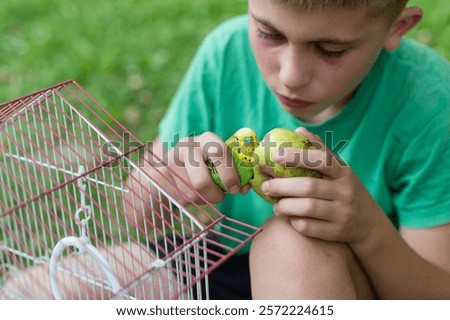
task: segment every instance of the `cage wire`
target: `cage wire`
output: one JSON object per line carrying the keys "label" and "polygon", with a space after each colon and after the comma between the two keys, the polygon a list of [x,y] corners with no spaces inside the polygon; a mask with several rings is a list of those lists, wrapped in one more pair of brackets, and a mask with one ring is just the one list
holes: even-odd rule
{"label": "cage wire", "polygon": [[[171,171],[178,181],[168,180],[162,170],[171,170],[150,149],[122,126],[75,81],[67,81],[0,105],[0,299],[209,299],[208,275],[250,241],[257,233],[259,229],[228,218],[198,194],[203,201],[202,205],[190,202],[186,191],[195,192],[189,184]],[[188,205],[182,205],[161,186],[169,185],[179,191]]]}

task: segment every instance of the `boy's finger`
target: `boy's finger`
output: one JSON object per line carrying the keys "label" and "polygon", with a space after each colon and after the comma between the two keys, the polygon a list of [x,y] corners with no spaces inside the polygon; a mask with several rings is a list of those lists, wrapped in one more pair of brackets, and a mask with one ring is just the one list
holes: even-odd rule
{"label": "boy's finger", "polygon": [[333,200],[337,198],[339,194],[339,190],[337,190],[334,184],[329,180],[320,179],[312,177],[293,177],[288,179],[278,178],[269,179],[265,182],[264,191],[265,194],[273,197],[294,198],[304,198],[328,200]]}
{"label": "boy's finger", "polygon": [[274,206],[274,214],[278,216],[302,217],[307,218],[312,218],[332,222],[336,215],[332,215],[333,209],[333,203],[334,202],[320,199],[302,198],[296,198],[289,197],[283,198]]}
{"label": "boy's finger", "polygon": [[313,144],[313,146],[317,148],[318,149],[323,149],[325,148],[325,144],[318,135],[316,135],[312,133],[305,128],[304,127],[300,127],[296,129],[295,132],[304,136]]}
{"label": "boy's finger", "polygon": [[184,154],[182,159],[187,176],[191,186],[203,197],[214,204],[223,200],[223,193],[219,187],[214,183],[210,175],[209,169],[204,161],[204,155],[201,148],[191,149],[189,153]]}
{"label": "boy's finger", "polygon": [[240,193],[245,195],[246,194],[248,193],[251,188],[251,186],[252,185],[248,184],[244,186],[243,186],[240,191]]}
{"label": "boy's finger", "polygon": [[325,149],[332,154],[341,165],[346,166],[346,164],[344,160],[339,157],[339,155],[338,155],[333,152],[327,147],[325,143],[319,136],[314,134],[310,132],[305,128],[303,127],[299,127],[294,131],[305,136],[313,145],[315,147],[320,150]]}
{"label": "boy's finger", "polygon": [[239,177],[233,161],[232,156],[225,144],[219,137],[214,134],[211,133],[199,136],[199,140],[203,154],[204,160],[211,162],[214,166],[226,190],[230,193],[235,194],[240,192],[240,186]]}
{"label": "boy's finger", "polygon": [[310,150],[291,148],[285,148],[281,151],[275,152],[272,156],[274,161],[287,167],[300,167],[314,170],[320,173],[324,176],[335,178],[339,177],[341,175],[340,168],[346,165],[341,161],[329,150]]}

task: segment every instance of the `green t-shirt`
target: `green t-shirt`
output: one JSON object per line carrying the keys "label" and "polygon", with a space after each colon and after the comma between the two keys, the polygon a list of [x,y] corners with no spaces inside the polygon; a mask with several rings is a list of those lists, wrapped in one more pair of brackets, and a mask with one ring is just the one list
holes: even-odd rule
{"label": "green t-shirt", "polygon": [[[450,64],[431,50],[410,40],[403,40],[399,49],[393,52],[382,51],[375,65],[359,87],[355,95],[336,116],[321,123],[315,124],[304,123],[283,110],[261,76],[251,49],[248,36],[247,16],[235,18],[221,25],[205,39],[190,67],[159,128],[159,137],[171,146],[181,137],[212,131],[225,140],[241,127],[252,127],[260,138],[273,128],[280,127],[291,129],[303,126],[321,137],[330,148],[346,161],[384,210],[394,224],[414,228],[433,227],[450,221]],[[227,195],[224,201],[218,205],[219,210],[227,216],[259,227],[272,213],[272,206],[261,199],[252,191],[247,195]]]}

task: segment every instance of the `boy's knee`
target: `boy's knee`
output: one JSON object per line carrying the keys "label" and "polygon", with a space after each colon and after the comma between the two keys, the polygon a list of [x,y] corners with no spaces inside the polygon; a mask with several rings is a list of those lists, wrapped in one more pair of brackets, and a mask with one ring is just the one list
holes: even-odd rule
{"label": "boy's knee", "polygon": [[266,246],[270,244],[271,247],[278,246],[282,246],[288,243],[285,242],[297,241],[301,235],[292,227],[288,218],[282,217],[272,217],[265,222],[262,226],[262,232],[258,234],[254,241],[253,240],[252,248],[262,245]]}
{"label": "boy's knee", "polygon": [[253,242],[251,250],[251,255],[256,255],[260,253],[265,254],[269,253],[275,256],[279,255],[288,256],[301,258],[304,262],[306,258],[308,261],[324,259],[329,260],[338,259],[344,261],[350,258],[351,252],[346,244],[331,242],[305,236],[301,234],[292,227],[289,218],[283,217],[272,217],[262,225],[263,231],[257,236]]}
{"label": "boy's knee", "polygon": [[250,271],[252,282],[252,293],[255,298],[262,299],[270,298],[297,299],[307,298],[312,299],[353,299],[357,297],[366,298],[373,297],[370,285],[349,247],[343,243],[331,242],[304,236],[295,230],[291,224],[289,218],[273,217],[262,226],[263,230],[254,240],[250,252]]}

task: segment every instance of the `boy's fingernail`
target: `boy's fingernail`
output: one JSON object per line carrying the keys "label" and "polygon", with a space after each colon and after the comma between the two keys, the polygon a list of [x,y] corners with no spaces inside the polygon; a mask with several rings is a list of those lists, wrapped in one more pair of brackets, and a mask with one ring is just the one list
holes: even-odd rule
{"label": "boy's fingernail", "polygon": [[299,134],[306,135],[304,134],[312,133],[309,130],[304,127],[297,127],[299,128],[295,129],[295,132]]}
{"label": "boy's fingernail", "polygon": [[265,181],[267,182],[265,182],[261,185],[261,189],[264,194],[267,194],[269,191],[269,182]]}
{"label": "boy's fingernail", "polygon": [[272,158],[274,161],[278,161],[282,159],[282,155],[280,155],[279,151],[277,151],[272,154]]}
{"label": "boy's fingernail", "polygon": [[240,187],[236,185],[235,185],[233,186],[229,189],[230,194],[231,193],[232,194],[236,194],[240,192]]}

